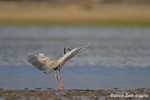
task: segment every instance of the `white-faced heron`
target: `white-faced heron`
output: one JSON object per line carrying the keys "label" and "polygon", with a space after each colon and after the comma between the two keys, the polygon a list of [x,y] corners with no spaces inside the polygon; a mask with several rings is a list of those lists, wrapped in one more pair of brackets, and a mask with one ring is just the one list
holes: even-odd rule
{"label": "white-faced heron", "polygon": [[62,90],[63,89],[63,85],[61,80],[60,71],[60,70],[65,63],[80,52],[81,51],[82,51],[88,46],[80,46],[82,47],[78,47],[73,49],[72,50],[67,47],[64,48],[64,54],[61,56],[56,58],[52,57],[49,57],[42,53],[35,54],[31,54],[27,56],[27,60],[33,65],[40,70],[41,70],[45,73],[47,74],[54,71],[55,72],[55,76],[58,82],[58,89]]}

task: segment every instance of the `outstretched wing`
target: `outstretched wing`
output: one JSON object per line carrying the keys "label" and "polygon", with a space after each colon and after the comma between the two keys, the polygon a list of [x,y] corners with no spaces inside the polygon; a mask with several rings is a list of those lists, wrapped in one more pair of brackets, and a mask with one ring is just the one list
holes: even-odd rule
{"label": "outstretched wing", "polygon": [[33,65],[37,68],[45,73],[48,73],[54,70],[55,66],[56,65],[54,61],[55,59],[56,58],[46,56],[45,54],[41,53],[37,54],[32,54],[27,56],[27,60]]}
{"label": "outstretched wing", "polygon": [[65,54],[62,58],[62,60],[64,63],[69,60],[73,57],[78,54],[82,51],[86,49],[88,46],[80,46],[82,47],[78,47],[73,49]]}

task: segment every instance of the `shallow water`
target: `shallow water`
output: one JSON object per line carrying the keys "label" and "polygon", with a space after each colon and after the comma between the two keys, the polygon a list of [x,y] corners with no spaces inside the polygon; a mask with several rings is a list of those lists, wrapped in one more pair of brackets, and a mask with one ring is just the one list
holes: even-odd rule
{"label": "shallow water", "polygon": [[150,86],[150,49],[150,27],[89,27],[83,26],[79,27],[71,26],[29,26],[0,26],[0,87],[5,88],[57,88],[56,81],[54,77],[54,73],[46,75],[41,72],[26,61],[26,57],[29,53],[42,52],[50,56],[58,56],[62,54],[65,46],[72,48],[92,43],[90,47],[67,63],[61,70],[62,78],[65,87],[70,89],[73,88],[105,89],[112,88],[141,88],[139,87],[149,88]]}

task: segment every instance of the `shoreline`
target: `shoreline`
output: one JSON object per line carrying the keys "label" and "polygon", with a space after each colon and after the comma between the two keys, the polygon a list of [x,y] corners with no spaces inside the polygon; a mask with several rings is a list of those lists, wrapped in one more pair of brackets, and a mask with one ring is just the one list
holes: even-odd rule
{"label": "shoreline", "polygon": [[126,26],[135,27],[133,26],[137,27],[135,26],[140,27],[150,27],[150,21],[144,22],[146,21],[127,21],[123,20],[121,21],[115,20],[117,21],[111,20],[102,20],[91,22],[82,22],[80,23],[79,21],[75,22],[65,21],[56,21],[58,20],[52,21],[41,21],[43,22],[37,21],[28,21],[30,20],[25,21],[21,21],[17,20],[18,21],[10,20],[0,20],[0,25],[4,25],[13,26],[13,25],[20,26]]}
{"label": "shoreline", "polygon": [[82,5],[74,4],[56,4],[54,5],[45,3],[39,4],[41,3],[30,3],[32,4],[26,3],[8,3],[4,2],[3,4],[1,1],[0,8],[0,25],[68,25],[66,26],[72,25],[81,26],[79,25],[95,26],[93,25],[100,26],[106,26],[110,25],[117,26],[150,26],[150,12],[149,14],[150,7],[147,5],[141,5],[115,4],[106,4],[92,5],[92,8],[88,10],[84,10]]}
{"label": "shoreline", "polygon": [[141,100],[139,99],[149,100],[150,93],[150,89],[142,88],[140,88],[132,90],[128,90],[124,89],[124,90],[117,88],[112,89],[108,90],[103,89],[97,90],[83,89],[79,89],[61,90],[57,90],[49,88],[45,89],[39,88],[33,89],[25,88],[20,90],[4,89],[1,88],[0,91],[0,98],[2,98],[14,100],[30,100],[44,100],[53,99],[57,100],[59,99],[63,100],[67,99],[76,100],[83,100],[87,99],[98,100],[100,99],[105,100],[124,100],[131,100],[129,99],[136,100]]}

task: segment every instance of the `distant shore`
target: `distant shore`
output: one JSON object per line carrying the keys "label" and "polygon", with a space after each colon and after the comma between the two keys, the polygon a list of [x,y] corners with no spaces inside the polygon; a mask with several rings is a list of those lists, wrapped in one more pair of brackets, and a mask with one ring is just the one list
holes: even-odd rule
{"label": "distant shore", "polygon": [[65,4],[55,5],[44,3],[17,3],[9,3],[4,2],[0,3],[0,25],[15,25],[19,24],[26,25],[114,25],[133,26],[150,26],[150,15],[149,10],[150,12],[150,6],[146,5],[137,5],[117,4],[107,4],[95,5],[91,8],[87,10],[82,7],[81,5],[70,4]]}
{"label": "distant shore", "polygon": [[111,90],[96,90],[84,89],[80,89],[62,90],[55,90],[50,88],[46,89],[36,88],[37,89],[32,89],[24,88],[26,89],[19,90],[1,89],[0,90],[0,99],[3,98],[11,100],[45,100],[50,100],[48,99],[57,100],[59,99],[64,100],[86,100],[84,99],[93,100],[112,100],[145,100],[149,100],[150,98],[150,89],[142,88],[131,90],[123,90],[116,88],[115,88]]}

